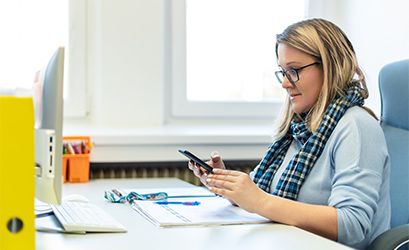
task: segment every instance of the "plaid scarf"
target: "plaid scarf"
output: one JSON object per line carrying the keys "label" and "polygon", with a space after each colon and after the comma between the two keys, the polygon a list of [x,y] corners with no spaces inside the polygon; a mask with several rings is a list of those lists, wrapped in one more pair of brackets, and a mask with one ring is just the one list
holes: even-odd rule
{"label": "plaid scarf", "polygon": [[275,189],[272,194],[294,200],[297,200],[298,194],[300,189],[315,163],[320,156],[325,146],[328,139],[339,121],[347,110],[349,108],[356,105],[362,106],[365,103],[361,93],[362,89],[358,86],[353,86],[347,90],[347,95],[336,99],[330,104],[326,110],[323,118],[317,131],[312,134],[305,121],[298,122],[293,119],[288,132],[284,137],[271,144],[263,158],[259,164],[258,169],[254,176],[253,180],[260,188],[269,193],[272,180],[277,171],[282,163],[287,151],[291,144],[293,139],[299,142],[303,145],[299,152],[292,158],[281,176]]}

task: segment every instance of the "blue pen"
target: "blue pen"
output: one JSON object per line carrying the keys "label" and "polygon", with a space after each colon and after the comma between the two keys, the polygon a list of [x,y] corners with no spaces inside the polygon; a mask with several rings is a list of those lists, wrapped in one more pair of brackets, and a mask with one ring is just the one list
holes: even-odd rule
{"label": "blue pen", "polygon": [[157,203],[155,204],[162,205],[168,205],[173,204],[184,205],[195,206],[200,205],[200,202],[199,201],[189,202],[179,202],[173,201],[175,202],[165,201],[159,201],[154,203]]}

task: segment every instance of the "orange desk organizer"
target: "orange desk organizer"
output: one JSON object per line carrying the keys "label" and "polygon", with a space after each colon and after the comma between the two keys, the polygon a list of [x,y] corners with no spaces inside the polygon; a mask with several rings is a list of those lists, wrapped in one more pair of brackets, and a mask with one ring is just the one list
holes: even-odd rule
{"label": "orange desk organizer", "polygon": [[[63,179],[65,183],[67,181],[72,182],[89,182],[90,166],[90,157],[88,152],[84,154],[63,154]],[[84,141],[89,150],[91,149],[91,141],[90,137],[84,136],[68,136],[64,138],[64,143],[72,141]]]}

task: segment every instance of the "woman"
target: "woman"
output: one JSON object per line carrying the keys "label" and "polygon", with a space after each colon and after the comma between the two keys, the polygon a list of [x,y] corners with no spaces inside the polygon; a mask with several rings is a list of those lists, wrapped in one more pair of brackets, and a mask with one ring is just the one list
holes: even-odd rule
{"label": "woman", "polygon": [[310,19],[290,25],[282,34],[277,35],[276,53],[280,70],[275,73],[279,81],[288,94],[274,141],[257,167],[249,175],[238,171],[226,170],[220,155],[213,153],[208,163],[215,168],[214,174],[206,175],[201,168],[189,162],[189,167],[212,192],[223,196],[244,209],[258,214],[277,222],[296,226],[309,231],[356,248],[364,248],[381,233],[389,228],[390,214],[389,179],[389,158],[383,133],[373,113],[362,105],[368,94],[364,76],[358,65],[354,49],[345,34],[334,23],[321,19]]}

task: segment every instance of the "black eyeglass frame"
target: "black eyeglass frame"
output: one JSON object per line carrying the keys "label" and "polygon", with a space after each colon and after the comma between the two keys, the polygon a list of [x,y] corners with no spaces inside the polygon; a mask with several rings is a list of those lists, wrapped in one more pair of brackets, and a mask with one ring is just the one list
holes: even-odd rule
{"label": "black eyeglass frame", "polygon": [[[310,66],[321,64],[321,62],[317,61],[310,64],[300,67],[296,69],[292,68],[288,70],[280,70],[275,72],[276,77],[278,80],[280,84],[282,84],[284,79],[285,76],[290,82],[291,83],[295,85],[299,80],[299,72],[305,68],[309,67]],[[295,77],[296,75],[296,80],[292,79],[291,74],[290,74],[287,72],[292,72]],[[279,77],[283,76],[282,77],[282,78]]]}

